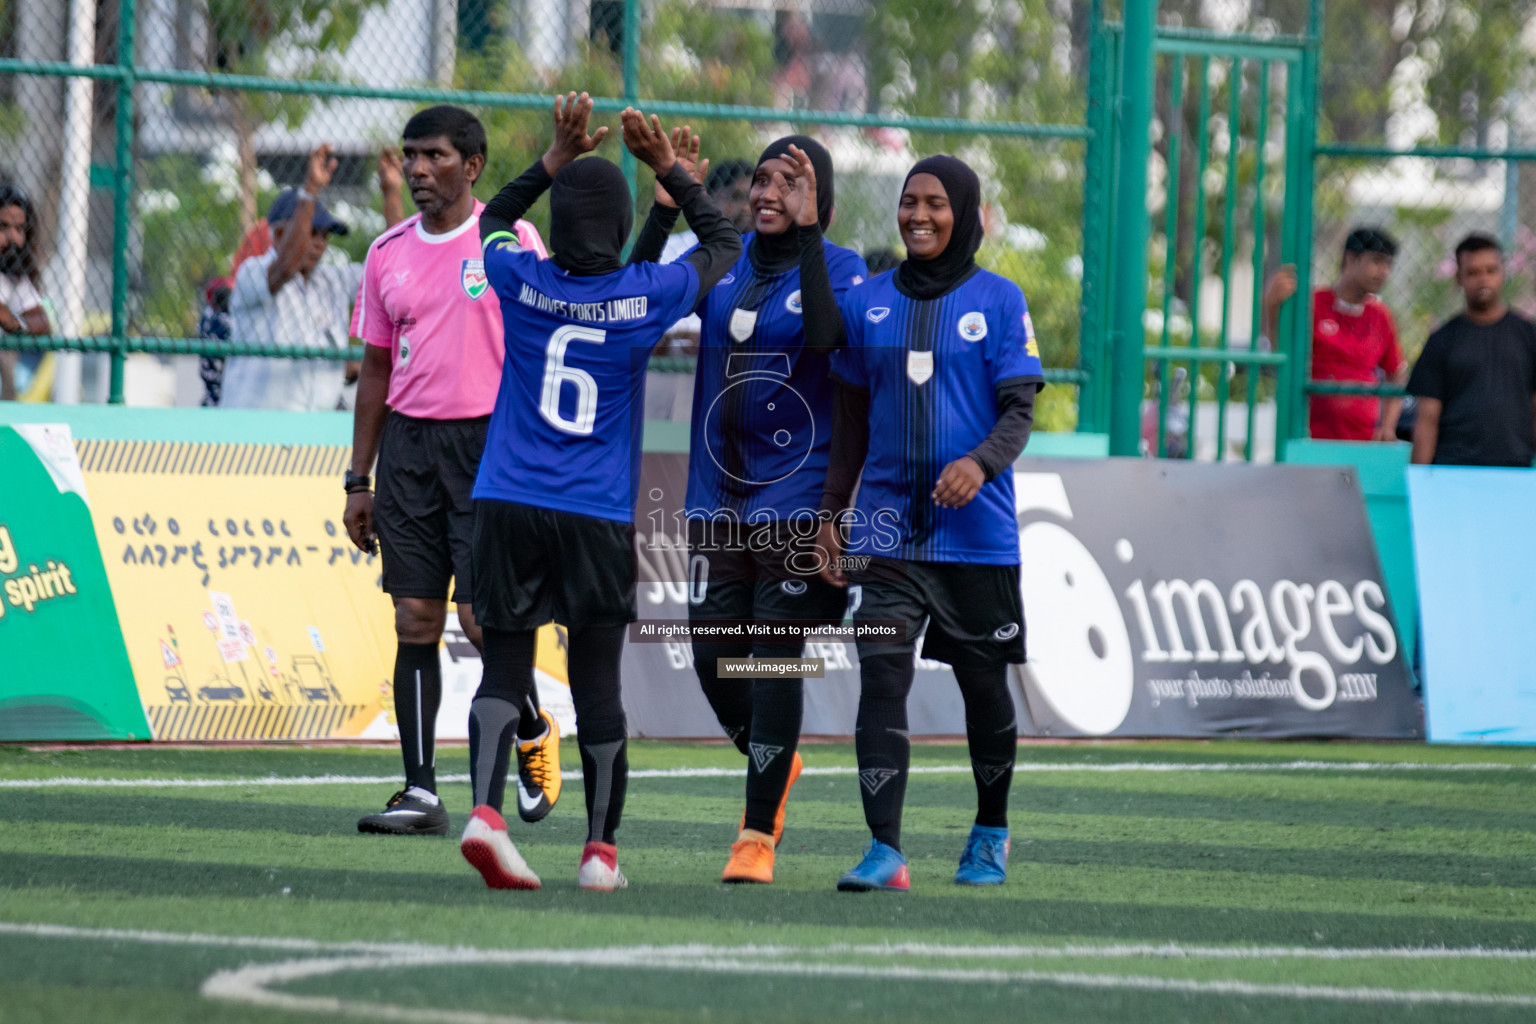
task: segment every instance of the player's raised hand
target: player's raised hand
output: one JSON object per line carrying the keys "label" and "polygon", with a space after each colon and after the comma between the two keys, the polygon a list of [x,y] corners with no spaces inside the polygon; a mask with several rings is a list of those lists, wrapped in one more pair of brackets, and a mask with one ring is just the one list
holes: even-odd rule
{"label": "player's raised hand", "polygon": [[963,456],[945,465],[932,495],[935,504],[948,508],[961,508],[972,500],[985,482],[984,472],[979,464],[969,456]]}
{"label": "player's raised hand", "polygon": [[[808,227],[815,225],[819,222],[816,175],[814,166],[808,154],[797,146],[791,144],[788,148],[788,155],[796,166],[795,179],[792,185],[800,200],[800,206],[795,216],[796,225]],[[774,181],[783,191],[788,183],[784,182],[781,175],[776,172]]]}
{"label": "player's raised hand", "polygon": [[625,145],[635,157],[652,168],[658,178],[668,174],[677,160],[667,133],[663,130],[658,117],[653,114],[648,120],[642,112],[630,106],[620,116]]}
{"label": "player's raised hand", "polygon": [[[670,141],[676,160],[695,181],[702,185],[706,182],[709,164],[709,159],[699,159],[701,136],[694,134],[689,126],[683,126],[672,130]],[[677,205],[663,186],[658,183],[655,187],[655,202],[664,207],[675,209]]]}
{"label": "player's raised hand", "polygon": [[565,96],[556,96],[553,109],[554,137],[543,158],[545,169],[552,177],[563,166],[596,149],[608,134],[608,126],[601,126],[589,135],[588,130],[593,104],[588,92],[578,94],[573,91]]}

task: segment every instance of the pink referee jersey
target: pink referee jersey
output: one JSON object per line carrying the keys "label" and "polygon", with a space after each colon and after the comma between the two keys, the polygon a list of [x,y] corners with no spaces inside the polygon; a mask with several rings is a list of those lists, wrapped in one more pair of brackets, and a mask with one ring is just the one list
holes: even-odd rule
{"label": "pink referee jersey", "polygon": [[[475,418],[490,415],[495,404],[505,352],[499,299],[489,287],[484,270],[478,226],[483,203],[476,202],[473,215],[457,228],[440,235],[427,234],[416,214],[385,232],[369,247],[350,332],[368,344],[391,349],[392,367],[387,403],[392,410],[411,417],[439,420]],[[516,225],[519,244],[544,258],[548,255],[536,229],[524,220]]]}

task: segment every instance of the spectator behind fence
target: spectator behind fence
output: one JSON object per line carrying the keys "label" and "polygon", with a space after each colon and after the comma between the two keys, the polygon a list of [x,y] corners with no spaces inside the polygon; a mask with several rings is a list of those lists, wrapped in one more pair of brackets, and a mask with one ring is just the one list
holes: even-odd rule
{"label": "spectator behind fence", "polygon": [[[328,212],[319,196],[330,183],[338,163],[329,145],[324,143],[309,155],[304,187],[285,190],[273,202],[266,215],[273,235],[273,249],[242,261],[236,274],[230,300],[231,342],[238,343],[346,349],[349,345],[350,309],[361,280],[362,268],[359,264],[320,265],[332,234],[347,234],[348,227]],[[223,376],[220,407],[281,409],[295,411],[329,411],[339,407],[344,384],[344,368],[335,359],[246,357],[227,358]],[[398,176],[394,177],[392,197],[386,190],[386,209],[400,207]]]}
{"label": "spectator behind fence", "polygon": [[1407,391],[1419,400],[1413,436],[1412,463],[1423,464],[1530,468],[1536,455],[1536,325],[1507,306],[1502,295],[1504,280],[1503,254],[1498,243],[1488,236],[1473,233],[1455,247],[1456,281],[1464,294],[1465,310],[1430,335],[1408,382]]}
{"label": "spectator behind fence", "polygon": [[[1377,296],[1389,278],[1398,246],[1394,239],[1378,227],[1356,227],[1345,240],[1339,274],[1332,287],[1315,290],[1312,306],[1311,378],[1319,380],[1376,384],[1379,374],[1398,387],[1406,383],[1408,368],[1400,347],[1392,314]],[[1347,395],[1315,395],[1310,397],[1309,434],[1317,439],[1390,442],[1396,440],[1397,421],[1402,410],[1402,399]],[[1278,307],[1296,294],[1297,282],[1294,266],[1286,265],[1268,280],[1263,293],[1264,323],[1272,338]]]}
{"label": "spectator behind fence", "polygon": [[[39,275],[33,245],[36,233],[36,218],[31,200],[21,188],[11,185],[0,185],[0,330],[7,334],[47,335],[52,332],[49,320],[42,306],[42,297],[37,287]],[[0,350],[0,400],[15,400],[16,352]]]}

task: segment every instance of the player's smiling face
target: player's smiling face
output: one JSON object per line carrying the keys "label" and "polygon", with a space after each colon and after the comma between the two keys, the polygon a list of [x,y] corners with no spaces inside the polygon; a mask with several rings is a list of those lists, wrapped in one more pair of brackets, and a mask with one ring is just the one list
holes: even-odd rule
{"label": "player's smiling face", "polygon": [[434,217],[461,201],[476,179],[484,161],[478,155],[465,160],[444,134],[427,138],[403,140],[401,149],[403,174],[417,209],[426,217]]}
{"label": "player's smiling face", "polygon": [[[799,214],[802,195],[791,185],[797,168],[788,158],[777,157],[766,161],[757,167],[751,185],[750,202],[754,217],[754,228],[760,234],[770,235],[779,234],[789,229]],[[781,189],[772,179],[775,172],[779,173],[790,187]]]}
{"label": "player's smiling face", "polygon": [[908,180],[902,194],[898,211],[898,227],[909,257],[915,259],[932,259],[944,252],[950,240],[954,225],[954,217],[947,193],[939,179],[929,174],[915,174]]}

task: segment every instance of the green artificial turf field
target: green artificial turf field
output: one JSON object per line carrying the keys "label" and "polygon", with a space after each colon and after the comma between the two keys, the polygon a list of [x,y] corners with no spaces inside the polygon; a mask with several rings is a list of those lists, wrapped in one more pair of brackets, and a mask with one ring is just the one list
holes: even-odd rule
{"label": "green artificial turf field", "polygon": [[[322,1017],[402,1021],[977,1021],[1529,1021],[1536,1017],[1536,751],[1228,742],[1022,747],[1013,791],[1011,876],[1003,889],[963,890],[950,882],[974,800],[963,746],[916,746],[904,841],[913,868],[910,894],[839,894],[832,885],[857,860],[864,836],[849,745],[808,745],[772,887],[728,887],[717,882],[740,811],[742,758],[726,747],[633,743],[631,798],[618,842],[631,889],[609,895],[578,891],[574,875],[583,828],[580,781],[568,777],[560,806],[540,825],[512,824],[512,836],[546,885],[541,892],[489,892],[450,839],[358,836],[354,822],[391,793],[399,759],[389,749],[0,749],[0,1013],[5,1022],[307,1021]],[[469,806],[467,783],[443,786],[458,832]],[[462,747],[440,753],[440,771],[463,770]]]}

